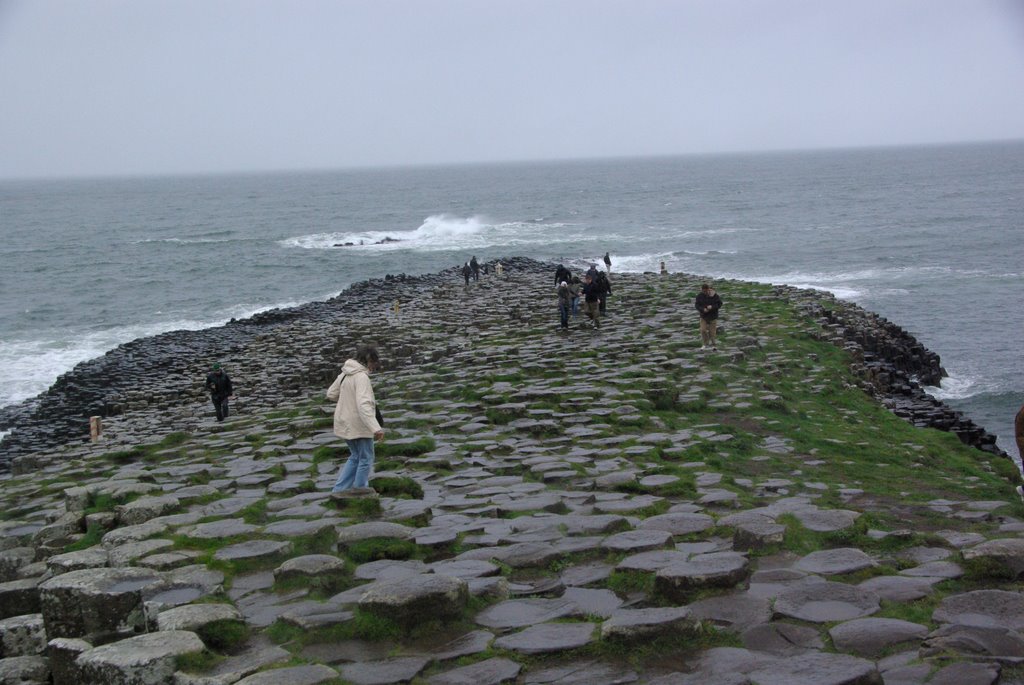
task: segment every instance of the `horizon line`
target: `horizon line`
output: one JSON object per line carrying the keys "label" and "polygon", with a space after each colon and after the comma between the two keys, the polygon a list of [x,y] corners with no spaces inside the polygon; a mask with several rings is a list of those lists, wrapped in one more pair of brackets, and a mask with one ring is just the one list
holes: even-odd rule
{"label": "horizon line", "polygon": [[733,156],[881,150],[904,148],[929,148],[1024,143],[1024,138],[995,138],[934,142],[900,143],[794,148],[773,148],[749,150],[731,150],[653,154],[597,155],[593,156],[449,161],[339,166],[282,167],[270,168],[215,170],[126,172],[12,176],[0,175],[0,183],[156,179],[332,173],[436,169],[440,168],[572,163],[626,160],[650,160],[689,157],[720,157]]}

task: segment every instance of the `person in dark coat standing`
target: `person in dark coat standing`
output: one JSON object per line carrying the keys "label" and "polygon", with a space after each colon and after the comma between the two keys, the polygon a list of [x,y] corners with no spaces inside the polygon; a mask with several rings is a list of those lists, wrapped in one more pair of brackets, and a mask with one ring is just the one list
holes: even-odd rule
{"label": "person in dark coat standing", "polygon": [[606,316],[607,298],[612,292],[610,281],[606,273],[602,271],[599,271],[595,283],[597,284],[599,292],[599,309],[602,316]]}
{"label": "person in dark coat standing", "polygon": [[599,289],[595,281],[589,275],[584,277],[584,284],[582,290],[584,297],[584,312],[588,318],[592,321],[595,329],[600,329],[599,293]]}
{"label": "person in dark coat standing", "polygon": [[723,304],[721,298],[707,283],[701,285],[701,291],[695,299],[695,308],[698,312],[700,317],[700,332],[702,340],[702,349],[706,350],[709,346],[713,350],[717,350],[717,344],[716,340],[719,311]]}
{"label": "person in dark coat standing", "polygon": [[221,367],[220,363],[214,363],[211,371],[206,378],[205,387],[211,394],[211,399],[215,409],[217,421],[222,421],[228,416],[229,410],[229,405],[228,401],[233,395],[233,387],[230,379]]}
{"label": "person in dark coat standing", "polygon": [[610,255],[608,251],[606,251],[605,256],[604,254],[603,260],[606,266],[607,271],[610,273],[611,267],[611,262]]}
{"label": "person in dark coat standing", "polygon": [[471,259],[469,264],[472,271],[473,279],[477,283],[479,280],[480,266],[476,256],[474,255]]}
{"label": "person in dark coat standing", "polygon": [[472,276],[472,270],[469,262],[466,262],[462,268],[462,274],[464,278],[465,284],[467,286],[469,285],[471,274]]}

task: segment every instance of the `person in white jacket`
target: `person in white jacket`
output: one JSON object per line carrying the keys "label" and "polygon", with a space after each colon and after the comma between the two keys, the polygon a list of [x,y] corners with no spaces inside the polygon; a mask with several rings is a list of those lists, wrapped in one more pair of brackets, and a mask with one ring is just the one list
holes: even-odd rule
{"label": "person in white jacket", "polygon": [[353,359],[348,359],[344,364],[341,372],[326,393],[326,398],[337,402],[334,414],[334,434],[347,441],[350,455],[340,472],[332,492],[352,491],[365,490],[365,494],[373,494],[368,486],[374,460],[374,440],[383,440],[384,432],[379,420],[373,388],[369,377],[380,365],[378,352],[374,346],[361,346]]}

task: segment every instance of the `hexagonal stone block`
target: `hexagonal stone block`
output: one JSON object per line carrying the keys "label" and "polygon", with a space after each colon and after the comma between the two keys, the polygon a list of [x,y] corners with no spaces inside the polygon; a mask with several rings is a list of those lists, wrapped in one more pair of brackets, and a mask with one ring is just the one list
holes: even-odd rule
{"label": "hexagonal stone block", "polygon": [[83,685],[138,685],[142,683],[171,683],[176,669],[176,662],[179,657],[202,652],[204,648],[202,641],[193,633],[185,631],[164,631],[139,636],[93,648],[81,654],[75,662]]}
{"label": "hexagonal stone block", "polygon": [[688,561],[671,565],[660,569],[655,576],[655,587],[661,593],[678,601],[685,601],[688,594],[695,590],[708,587],[732,587],[744,580],[749,570],[749,563],[746,557],[734,552],[716,552],[705,554],[694,555]]}
{"label": "hexagonal stone block", "polygon": [[422,657],[399,657],[376,661],[357,662],[341,666],[341,675],[346,681],[356,685],[389,685],[393,683],[403,683],[412,680],[425,668],[429,660]]}
{"label": "hexagonal stone block", "polygon": [[434,675],[427,679],[428,685],[496,685],[511,682],[517,677],[522,667],[519,663],[504,658],[497,657]]}
{"label": "hexagonal stone block", "polygon": [[51,671],[47,659],[40,656],[19,656],[0,659],[0,683],[16,685],[49,685],[51,677]]}
{"label": "hexagonal stone block", "polygon": [[733,546],[737,551],[759,550],[772,545],[781,544],[785,538],[786,526],[767,521],[748,522],[737,525],[733,539]]}
{"label": "hexagonal stone block", "polygon": [[109,559],[108,550],[99,545],[91,548],[52,556],[46,559],[47,570],[53,575],[58,575],[69,572],[79,570],[109,566]]}
{"label": "hexagonal stone block", "polygon": [[164,579],[153,570],[129,567],[93,569],[74,571],[51,578],[39,587],[41,610],[49,637],[85,637],[113,633],[134,632],[145,627],[146,619],[143,603],[151,594],[164,588]]}
{"label": "hexagonal stone block", "polygon": [[175,630],[195,632],[210,624],[221,621],[243,621],[243,615],[233,605],[225,604],[202,603],[204,604],[190,604],[172,608],[162,612],[157,617],[158,630],[165,631],[171,631]]}
{"label": "hexagonal stone block", "polygon": [[228,546],[217,551],[214,555],[215,559],[221,561],[234,561],[271,559],[277,556],[289,553],[292,548],[292,543],[287,541],[265,540],[252,540]]}
{"label": "hexagonal stone block", "polygon": [[1024,574],[1024,538],[1002,538],[987,541],[970,548],[963,550],[962,554],[965,561],[969,562],[986,562],[1002,570],[1011,578],[1015,579]]}
{"label": "hexagonal stone block", "polygon": [[640,522],[637,527],[641,530],[657,530],[666,531],[675,536],[681,536],[702,532],[715,526],[715,521],[710,515],[695,513],[680,512],[662,514],[649,517]]}
{"label": "hexagonal stone block", "polygon": [[821,575],[835,575],[851,573],[876,565],[873,559],[861,550],[856,548],[838,548],[817,551],[809,554],[797,561],[793,568],[810,573],[815,573]]}
{"label": "hexagonal stone block", "polygon": [[25,578],[27,579],[16,580],[0,583],[0,619],[40,612],[39,578]]}
{"label": "hexagonal stone block", "polygon": [[601,624],[601,638],[626,641],[652,638],[670,634],[687,633],[696,630],[696,620],[691,616],[688,607],[659,607],[640,609],[619,609],[607,620]]}
{"label": "hexagonal stone block", "polygon": [[493,605],[478,613],[475,620],[478,624],[499,630],[524,627],[565,617],[581,615],[577,603],[566,599],[528,598],[510,600]]}
{"label": "hexagonal stone block", "polygon": [[857,587],[841,583],[826,582],[800,586],[783,591],[776,599],[774,609],[776,614],[816,623],[850,620],[871,615],[880,609],[879,598],[875,594]]}
{"label": "hexagonal stone block", "polygon": [[29,614],[0,620],[0,658],[43,655],[46,651],[47,639],[41,614]]}
{"label": "hexagonal stone block", "polygon": [[467,605],[469,593],[467,582],[462,579],[432,573],[389,581],[383,581],[370,584],[360,597],[359,608],[372,614],[393,620],[404,625],[412,625],[429,620],[458,618]]}
{"label": "hexagonal stone block", "polygon": [[890,647],[904,643],[919,643],[928,633],[928,628],[922,625],[897,619],[877,618],[861,618],[838,624],[828,631],[837,650],[873,658]]}
{"label": "hexagonal stone block", "polygon": [[544,623],[531,626],[522,631],[499,638],[494,642],[494,646],[501,649],[506,649],[528,655],[548,653],[580,648],[592,641],[595,625],[591,623]]}
{"label": "hexagonal stone block", "polygon": [[146,496],[122,505],[118,505],[115,509],[119,522],[123,525],[136,525],[173,512],[181,505],[178,498],[172,495],[163,495],[161,496]]}
{"label": "hexagonal stone block", "polygon": [[797,510],[792,513],[805,529],[817,532],[832,532],[845,529],[853,525],[860,516],[860,512],[847,510],[827,509],[817,509],[810,508]]}
{"label": "hexagonal stone block", "polygon": [[1002,627],[1019,631],[1024,630],[1024,594],[1000,590],[979,590],[946,597],[933,613],[932,619],[939,622],[986,627]]}
{"label": "hexagonal stone block", "polygon": [[288,559],[274,570],[275,581],[285,581],[298,578],[309,579],[343,574],[345,570],[345,560],[332,555],[320,554],[312,554]]}
{"label": "hexagonal stone block", "polygon": [[610,535],[601,542],[601,547],[612,552],[636,552],[660,549],[671,543],[672,537],[670,532],[658,530],[633,530]]}

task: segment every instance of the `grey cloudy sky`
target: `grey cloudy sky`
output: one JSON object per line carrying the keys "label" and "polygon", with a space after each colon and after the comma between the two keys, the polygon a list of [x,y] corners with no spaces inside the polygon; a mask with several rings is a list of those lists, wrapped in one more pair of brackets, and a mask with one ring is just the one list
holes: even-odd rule
{"label": "grey cloudy sky", "polygon": [[0,0],[0,177],[24,177],[320,168],[878,145],[1024,138],[1024,0],[412,0],[323,1],[309,0]]}

